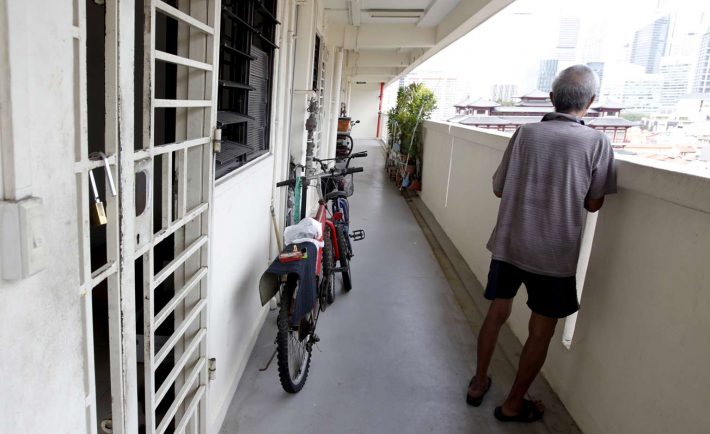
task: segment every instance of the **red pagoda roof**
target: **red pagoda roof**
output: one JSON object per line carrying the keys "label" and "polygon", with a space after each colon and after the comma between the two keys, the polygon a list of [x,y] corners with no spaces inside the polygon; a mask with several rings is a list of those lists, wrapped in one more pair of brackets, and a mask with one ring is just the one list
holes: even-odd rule
{"label": "red pagoda roof", "polygon": [[454,104],[454,107],[468,107],[473,100],[470,98],[468,97],[458,103]]}
{"label": "red pagoda roof", "polygon": [[520,97],[520,98],[524,100],[527,99],[550,99],[549,94],[549,92],[544,92],[540,90],[536,89],[532,91]]}
{"label": "red pagoda roof", "polygon": [[620,102],[615,100],[609,99],[602,102],[598,103],[593,106],[596,109],[608,109],[621,110],[625,108],[623,104]]}

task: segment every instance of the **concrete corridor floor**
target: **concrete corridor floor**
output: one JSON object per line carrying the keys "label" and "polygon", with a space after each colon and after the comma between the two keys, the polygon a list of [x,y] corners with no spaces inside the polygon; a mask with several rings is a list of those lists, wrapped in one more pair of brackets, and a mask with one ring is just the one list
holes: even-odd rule
{"label": "concrete corridor floor", "polygon": [[364,228],[368,237],[354,246],[355,256],[352,261],[353,291],[343,294],[339,276],[336,281],[336,301],[321,315],[317,332],[321,341],[313,353],[310,372],[303,391],[294,395],[285,393],[280,386],[275,359],[266,371],[260,371],[268,362],[275,348],[275,311],[269,314],[251,356],[221,429],[220,434],[322,433],[326,434],[433,433],[520,433],[579,432],[561,404],[548,409],[544,423],[522,424],[503,424],[494,419],[493,410],[503,399],[513,380],[514,367],[497,353],[492,366],[493,386],[480,408],[469,407],[465,402],[465,393],[475,365],[476,320],[471,320],[451,286],[407,203],[385,176],[383,154],[377,141],[357,141],[355,150],[368,150],[370,156],[363,163],[366,172],[355,178],[355,193],[351,198],[351,229]]}

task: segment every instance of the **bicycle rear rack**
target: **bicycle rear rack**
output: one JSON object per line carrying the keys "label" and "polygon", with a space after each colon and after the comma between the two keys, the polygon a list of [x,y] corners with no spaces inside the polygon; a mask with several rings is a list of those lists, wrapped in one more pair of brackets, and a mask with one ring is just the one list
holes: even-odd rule
{"label": "bicycle rear rack", "polygon": [[355,230],[349,235],[353,240],[354,241],[359,241],[365,239],[365,231],[363,230]]}

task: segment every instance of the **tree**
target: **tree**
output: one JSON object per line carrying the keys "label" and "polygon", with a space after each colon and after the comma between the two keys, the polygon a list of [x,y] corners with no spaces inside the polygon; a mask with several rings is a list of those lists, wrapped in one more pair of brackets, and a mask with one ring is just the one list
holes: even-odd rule
{"label": "tree", "polygon": [[643,119],[643,118],[647,116],[646,114],[637,112],[625,112],[620,115],[623,119],[625,119],[629,121],[639,121]]}
{"label": "tree", "polygon": [[437,105],[435,96],[431,90],[425,87],[423,83],[413,83],[398,89],[396,106],[389,111],[388,126],[390,131],[394,131],[396,122],[397,137],[394,138],[401,144],[401,152],[406,155],[409,155],[410,160],[415,160],[419,157],[421,145],[422,127],[422,123],[431,117],[431,113],[436,109]]}

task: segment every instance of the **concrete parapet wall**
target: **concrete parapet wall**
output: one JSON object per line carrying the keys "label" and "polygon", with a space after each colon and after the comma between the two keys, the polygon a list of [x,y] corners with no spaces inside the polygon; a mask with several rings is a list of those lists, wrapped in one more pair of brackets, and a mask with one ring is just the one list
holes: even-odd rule
{"label": "concrete parapet wall", "polygon": [[[710,413],[704,410],[710,384],[706,369],[710,354],[710,271],[707,266],[710,261],[710,179],[699,174],[677,172],[637,158],[618,156],[619,193],[608,197],[589,235],[590,249],[579,258],[589,266],[581,270],[584,290],[570,350],[562,342],[563,326],[559,325],[543,372],[583,431],[587,433],[673,432],[704,433],[710,423]],[[499,201],[491,191],[491,177],[501,159],[510,136],[446,123],[426,122],[424,140],[422,199],[453,242],[479,280],[485,285],[490,257],[485,244],[495,223]],[[509,323],[521,342],[526,338],[529,311],[523,294],[516,301]]]}

